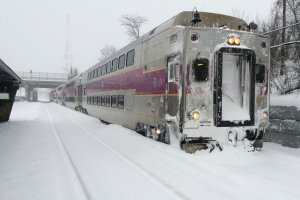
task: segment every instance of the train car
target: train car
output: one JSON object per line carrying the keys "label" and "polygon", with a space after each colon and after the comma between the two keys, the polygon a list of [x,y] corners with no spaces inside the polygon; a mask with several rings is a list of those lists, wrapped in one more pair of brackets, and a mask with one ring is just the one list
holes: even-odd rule
{"label": "train car", "polygon": [[56,88],[57,102],[57,103],[61,105],[65,105],[65,88],[66,84],[63,84],[61,85]]}
{"label": "train car", "polygon": [[50,92],[49,97],[50,95],[50,102],[56,102],[57,97],[56,90],[57,89],[52,89]]}
{"label": "train car", "polygon": [[217,147],[221,150],[223,144],[229,143],[236,145],[238,141],[244,141],[255,150],[263,147],[263,136],[265,129],[268,125],[269,101],[269,76],[270,62],[269,37],[255,33],[256,24],[252,23],[248,25],[241,19],[220,14],[192,11],[186,11],[175,16],[109,57],[93,66],[78,77],[74,93],[66,93],[73,95],[75,104],[66,104],[67,106],[84,111],[89,114],[109,123],[119,124],[152,138],[170,144],[170,134],[179,140],[181,148],[191,153],[197,150]]}

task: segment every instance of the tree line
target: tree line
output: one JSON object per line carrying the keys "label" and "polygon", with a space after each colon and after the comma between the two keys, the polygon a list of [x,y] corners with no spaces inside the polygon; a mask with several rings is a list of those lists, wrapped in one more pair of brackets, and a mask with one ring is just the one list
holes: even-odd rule
{"label": "tree line", "polygon": [[268,18],[260,21],[259,24],[260,30],[259,28],[260,33],[265,34],[270,36],[271,41],[270,45],[271,49],[271,69],[270,73],[271,81],[272,86],[276,88],[281,94],[291,93],[292,91],[300,89],[300,0],[276,0],[274,3]]}

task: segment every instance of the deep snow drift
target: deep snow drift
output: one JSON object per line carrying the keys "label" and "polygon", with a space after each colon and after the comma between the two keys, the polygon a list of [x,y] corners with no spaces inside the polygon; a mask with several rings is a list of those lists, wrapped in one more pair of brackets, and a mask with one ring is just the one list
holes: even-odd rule
{"label": "deep snow drift", "polygon": [[296,200],[300,199],[299,181],[300,177],[300,149],[290,149],[276,144],[266,143],[261,152],[247,152],[242,146],[236,147],[225,146],[223,153],[217,150],[210,153],[203,151],[191,155],[183,152],[178,147],[159,143],[139,135],[132,131],[116,125],[104,125],[99,120],[53,103],[32,103],[23,102],[14,104],[10,122],[0,124],[0,200],[18,200],[47,199],[52,200],[101,199],[105,200],[114,199],[147,199],[151,200],[182,199],[186,200],[199,199],[221,200],[249,199]]}

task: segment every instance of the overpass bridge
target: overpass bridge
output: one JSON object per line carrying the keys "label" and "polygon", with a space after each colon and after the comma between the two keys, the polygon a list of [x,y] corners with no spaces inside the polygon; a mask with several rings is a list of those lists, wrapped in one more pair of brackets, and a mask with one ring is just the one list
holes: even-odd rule
{"label": "overpass bridge", "polygon": [[65,73],[57,73],[39,72],[35,72],[29,71],[31,72],[16,72],[19,77],[23,80],[22,84],[19,86],[25,88],[25,95],[28,101],[32,100],[33,98],[33,90],[36,88],[55,88],[62,84],[63,83],[67,82],[68,78],[67,74]]}

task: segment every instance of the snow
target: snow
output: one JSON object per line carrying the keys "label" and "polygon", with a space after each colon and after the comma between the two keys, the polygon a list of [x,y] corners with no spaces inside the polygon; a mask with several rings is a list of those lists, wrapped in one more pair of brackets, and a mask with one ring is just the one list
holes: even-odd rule
{"label": "snow", "polygon": [[273,106],[293,106],[297,107],[300,111],[300,94],[298,93],[293,93],[295,94],[281,95],[271,95],[270,98],[270,104]]}
{"label": "snow", "polygon": [[188,154],[182,151],[176,146],[168,145],[146,138],[118,125],[106,125],[94,118],[53,103],[48,104],[21,102],[14,105],[9,122],[0,124],[0,200],[65,199],[75,200],[80,199],[152,199],[178,199],[191,200],[195,199],[226,200],[280,199],[296,200],[300,199],[299,181],[300,177],[300,149],[294,149],[283,147],[277,144],[267,143],[260,152],[246,152],[240,144],[236,147],[226,146],[222,152],[217,150],[210,153],[204,151]]}

